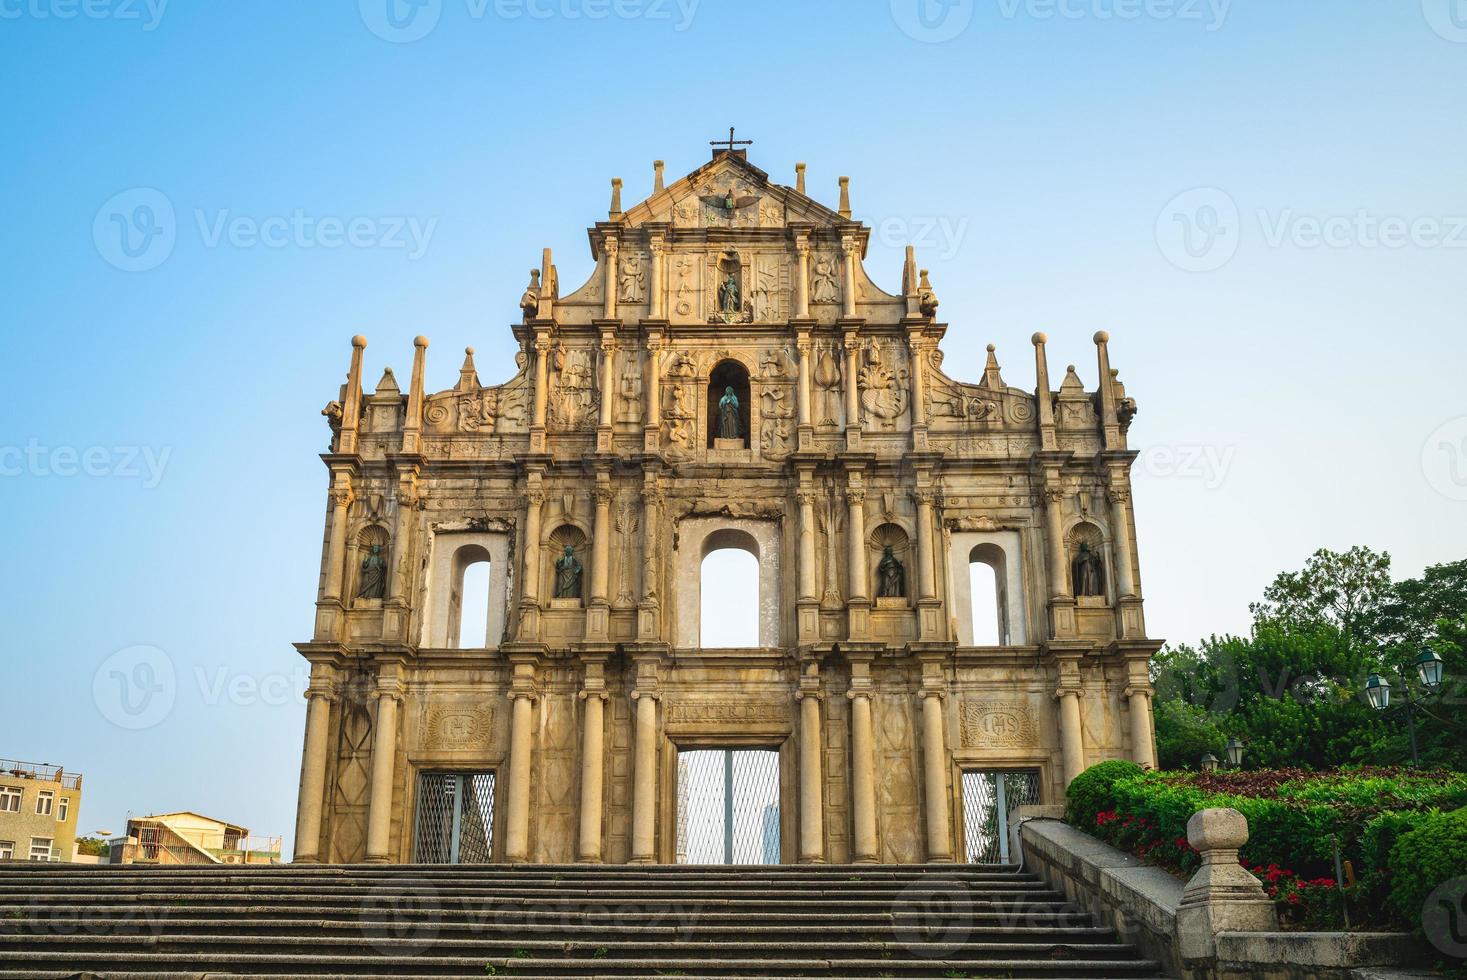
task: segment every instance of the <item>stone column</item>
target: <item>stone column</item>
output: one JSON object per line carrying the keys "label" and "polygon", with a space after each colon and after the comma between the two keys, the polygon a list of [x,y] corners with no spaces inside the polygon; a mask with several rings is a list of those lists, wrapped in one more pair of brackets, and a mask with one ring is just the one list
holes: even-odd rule
{"label": "stone column", "polygon": [[1062,686],[1055,691],[1059,702],[1059,724],[1063,761],[1064,780],[1066,786],[1086,768],[1081,715],[1081,702],[1082,690],[1076,686]]}
{"label": "stone column", "polygon": [[593,530],[590,602],[603,604],[608,600],[609,582],[610,507],[613,494],[611,487],[602,478],[605,474],[598,474],[598,481],[593,491],[595,502]]}
{"label": "stone column", "polygon": [[810,244],[807,236],[801,235],[796,238],[795,245],[797,256],[796,276],[794,286],[794,294],[795,318],[809,318],[809,268]]}
{"label": "stone column", "polygon": [[645,376],[643,380],[646,400],[644,432],[644,451],[655,452],[660,449],[661,389],[661,362],[662,342],[659,336],[649,336],[646,342]]}
{"label": "stone column", "polygon": [[849,597],[852,601],[869,599],[866,553],[866,535],[864,505],[865,493],[859,482],[859,478],[853,474],[853,480],[846,492],[848,507],[848,559]]}
{"label": "stone column", "polygon": [[293,861],[297,863],[313,863],[319,860],[320,835],[324,803],[325,776],[330,714],[333,699],[333,685],[322,676],[329,668],[313,666],[311,684],[307,691],[308,704]]}
{"label": "stone column", "polygon": [[926,396],[924,353],[920,331],[914,331],[908,335],[908,346],[911,369],[910,419],[914,432],[924,430],[927,424],[925,400]]}
{"label": "stone column", "polygon": [[529,813],[532,741],[533,737],[532,717],[534,696],[532,690],[510,690],[508,695],[512,703],[509,770],[509,786],[507,796],[506,840],[505,859],[512,863],[522,863],[529,860]]}
{"label": "stone column", "polygon": [[613,421],[613,411],[615,400],[615,382],[614,369],[616,346],[613,334],[608,331],[603,333],[601,337],[602,372],[600,382],[600,416],[599,423],[602,428],[609,429]]}
{"label": "stone column", "polygon": [[851,733],[852,759],[851,781],[853,833],[852,846],[852,860],[857,863],[875,863],[878,859],[878,850],[875,796],[875,748],[872,709],[871,684],[868,664],[853,665],[852,688],[846,693],[851,703],[852,729]]}
{"label": "stone column", "polygon": [[410,585],[409,560],[411,554],[412,516],[418,500],[415,471],[408,471],[402,475],[396,497],[397,508],[394,535],[388,571],[389,579],[388,597],[395,603],[404,603]]}
{"label": "stone column", "polygon": [[843,253],[845,278],[843,293],[843,316],[849,318],[857,317],[856,290],[857,256],[858,244],[853,238],[843,237],[841,247]]}
{"label": "stone column", "polygon": [[653,237],[649,243],[650,259],[649,289],[650,293],[649,319],[665,319],[664,306],[664,277],[665,247],[660,237]]}
{"label": "stone column", "polygon": [[597,863],[602,862],[602,835],[604,758],[603,751],[604,721],[603,716],[606,693],[601,690],[588,688],[580,693],[585,703],[581,768],[580,835],[578,854],[580,862]]}
{"label": "stone column", "polygon": [[953,858],[950,822],[948,765],[944,730],[943,695],[941,691],[925,690],[918,693],[922,703],[923,726],[922,739],[928,863],[952,862]]}
{"label": "stone column", "polygon": [[[845,354],[845,370],[844,374],[846,427],[847,433],[859,433],[861,426],[858,378],[859,366],[860,342],[855,333],[846,333],[843,343]],[[848,438],[848,445],[853,445],[852,440]]]}
{"label": "stone column", "polygon": [[799,532],[798,573],[798,599],[817,601],[815,541],[816,523],[814,508],[815,493],[809,485],[802,485],[796,492],[800,515]]}
{"label": "stone column", "polygon": [[1152,705],[1150,688],[1134,684],[1124,690],[1127,698],[1130,717],[1132,746],[1132,760],[1144,768],[1156,769],[1154,743]]}
{"label": "stone column", "polygon": [[807,429],[812,425],[811,396],[811,367],[810,363],[811,345],[808,332],[802,331],[797,336],[797,346],[799,366],[798,371],[798,425],[803,429]]}
{"label": "stone column", "polygon": [[822,751],[823,741],[821,727],[819,666],[813,660],[806,668],[796,697],[800,705],[799,777],[800,793],[800,822],[799,859],[801,863],[824,863],[824,848]]}
{"label": "stone column", "polygon": [[539,333],[534,343],[535,358],[533,426],[538,428],[543,432],[546,424],[548,389],[548,367],[547,356],[552,346],[544,333]]}
{"label": "stone column", "polygon": [[328,600],[340,600],[342,595],[349,505],[353,498],[349,476],[344,473],[337,473],[335,483],[328,496],[332,506],[324,598]]}
{"label": "stone column", "polygon": [[603,282],[604,299],[603,318],[608,320],[617,318],[617,302],[618,298],[617,279],[618,242],[615,237],[608,236],[603,242],[602,246],[606,261]]}
{"label": "stone column", "polygon": [[378,680],[377,696],[378,706],[374,735],[367,829],[366,856],[367,863],[386,863],[391,860],[390,845],[391,810],[397,743],[397,707],[403,693],[394,675]]}
{"label": "stone column", "polygon": [[934,571],[933,511],[934,493],[930,488],[920,488],[913,493],[917,506],[917,550],[916,554],[919,589],[919,599],[930,600],[937,598]]}
{"label": "stone column", "polygon": [[1047,485],[1044,490],[1045,504],[1044,518],[1046,543],[1049,560],[1050,594],[1051,599],[1069,598],[1067,559],[1062,520],[1062,511],[1065,492],[1060,485]]}
{"label": "stone column", "polygon": [[1108,491],[1111,512],[1110,517],[1114,555],[1117,598],[1135,597],[1137,593],[1134,580],[1129,513],[1130,490],[1122,479],[1118,483],[1114,478]]}
{"label": "stone column", "polygon": [[540,581],[540,547],[543,495],[537,473],[531,476],[525,495],[526,507],[525,533],[523,543],[523,580],[521,586],[523,601],[537,604]]}
{"label": "stone column", "polygon": [[644,691],[633,691],[631,696],[636,705],[636,717],[634,741],[634,770],[632,848],[630,863],[639,864],[656,863],[655,838],[657,771],[657,694]]}

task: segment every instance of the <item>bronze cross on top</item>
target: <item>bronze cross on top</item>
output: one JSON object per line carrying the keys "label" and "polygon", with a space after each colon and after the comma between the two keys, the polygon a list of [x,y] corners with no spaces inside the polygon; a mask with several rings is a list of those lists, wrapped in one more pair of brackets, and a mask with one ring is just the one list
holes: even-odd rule
{"label": "bronze cross on top", "polygon": [[728,140],[718,140],[710,141],[710,145],[732,152],[736,146],[745,146],[750,145],[755,141],[751,140],[735,140],[735,127],[730,127]]}

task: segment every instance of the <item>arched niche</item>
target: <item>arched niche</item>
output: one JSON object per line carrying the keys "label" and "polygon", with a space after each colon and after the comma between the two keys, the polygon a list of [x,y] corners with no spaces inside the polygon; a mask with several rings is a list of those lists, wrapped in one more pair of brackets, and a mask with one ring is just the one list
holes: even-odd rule
{"label": "arched niche", "polygon": [[949,558],[949,577],[952,584],[951,615],[956,623],[959,643],[966,646],[974,645],[972,564],[987,565],[993,571],[995,609],[1000,645],[1023,645],[1029,642],[1022,561],[1021,537],[1018,531],[956,531],[951,534]]}
{"label": "arched niche", "polygon": [[[874,527],[868,536],[868,551],[867,560],[870,589],[869,595],[881,599],[909,601],[915,594],[917,584],[915,578],[916,570],[909,536],[904,528],[894,522],[886,522]],[[884,578],[881,567],[887,546],[891,548],[893,557],[900,563],[902,570],[901,591],[893,595],[884,595]]]}
{"label": "arched niche", "polygon": [[782,630],[780,539],[779,522],[769,520],[716,517],[690,517],[677,523],[677,549],[674,553],[672,591],[675,642],[679,647],[696,648],[701,644],[701,568],[703,560],[714,551],[730,548],[746,551],[758,560],[759,570],[758,598],[758,645],[763,648],[780,647]]}
{"label": "arched niche", "polygon": [[[348,570],[349,594],[353,605],[360,605],[387,598],[388,572],[390,567],[389,536],[385,528],[377,524],[367,524],[360,529],[348,553]],[[381,565],[374,569],[367,569],[362,566],[374,547],[378,549]]]}
{"label": "arched niche", "polygon": [[[579,526],[566,522],[553,529],[546,538],[541,562],[542,596],[557,603],[579,603],[583,605],[588,595],[590,570],[588,538]],[[581,570],[578,594],[570,597],[557,596],[557,580],[558,574],[556,563],[561,560],[568,546],[580,566]]]}
{"label": "arched niche", "polygon": [[[1069,530],[1066,539],[1067,569],[1070,593],[1077,598],[1091,598],[1105,602],[1109,595],[1112,578],[1105,535],[1097,525],[1083,520],[1075,523]],[[1082,548],[1094,557],[1094,570],[1087,583],[1081,564]]]}
{"label": "arched niche", "polygon": [[751,445],[750,435],[752,420],[750,376],[748,368],[738,360],[730,358],[718,362],[710,372],[707,388],[707,446],[713,448],[720,431],[720,402],[728,389],[732,389],[739,402],[740,437],[745,449]]}
{"label": "arched niche", "polygon": [[[502,641],[506,629],[510,587],[509,536],[504,532],[447,531],[435,533],[431,539],[425,615],[423,622],[422,641],[428,647],[442,648],[493,649]],[[464,589],[465,575],[470,567],[483,562],[489,562],[484,637],[463,636],[460,629],[465,598]]]}

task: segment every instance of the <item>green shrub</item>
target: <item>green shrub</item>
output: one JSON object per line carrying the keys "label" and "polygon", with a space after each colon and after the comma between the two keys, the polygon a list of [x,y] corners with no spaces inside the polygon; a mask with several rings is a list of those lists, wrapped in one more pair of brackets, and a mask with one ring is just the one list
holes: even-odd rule
{"label": "green shrub", "polygon": [[1454,878],[1467,877],[1467,807],[1447,812],[1427,814],[1410,830],[1400,835],[1391,850],[1392,884],[1390,895],[1391,905],[1400,918],[1420,929],[1423,906],[1429,894],[1439,885]]}
{"label": "green shrub", "polygon": [[1434,810],[1400,810],[1381,813],[1367,822],[1362,835],[1358,876],[1366,900],[1374,907],[1381,908],[1386,906],[1394,879],[1391,852],[1401,836],[1420,825],[1422,821],[1438,812]]}
{"label": "green shrub", "polygon": [[1068,801],[1066,819],[1073,824],[1087,830],[1093,827],[1096,813],[1116,808],[1111,789],[1117,781],[1144,774],[1144,770],[1136,763],[1123,760],[1112,760],[1091,766],[1076,777],[1069,785],[1067,792]]}

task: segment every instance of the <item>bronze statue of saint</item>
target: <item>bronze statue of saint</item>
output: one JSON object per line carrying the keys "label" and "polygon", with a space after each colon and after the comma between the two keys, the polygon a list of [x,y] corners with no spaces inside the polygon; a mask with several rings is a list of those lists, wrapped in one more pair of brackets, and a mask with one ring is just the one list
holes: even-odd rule
{"label": "bronze statue of saint", "polygon": [[739,401],[732,387],[725,387],[725,393],[720,399],[718,405],[718,439],[741,439],[743,435],[741,430],[740,409]]}
{"label": "bronze statue of saint", "polygon": [[894,556],[893,545],[884,545],[883,555],[878,565],[878,598],[900,598],[906,595],[904,565]]}
{"label": "bronze statue of saint", "polygon": [[375,543],[362,561],[362,573],[358,580],[357,591],[357,599],[380,599],[387,594],[387,561],[382,556],[382,546]]}
{"label": "bronze statue of saint", "polygon": [[1091,550],[1089,544],[1082,542],[1074,562],[1072,571],[1076,596],[1103,596],[1103,566],[1099,554]]}
{"label": "bronze statue of saint", "polygon": [[555,563],[555,580],[554,599],[581,598],[582,565],[575,557],[572,546],[566,544],[562,555]]}
{"label": "bronze statue of saint", "polygon": [[721,311],[726,314],[737,314],[741,310],[740,291],[736,276],[730,273],[719,289]]}

